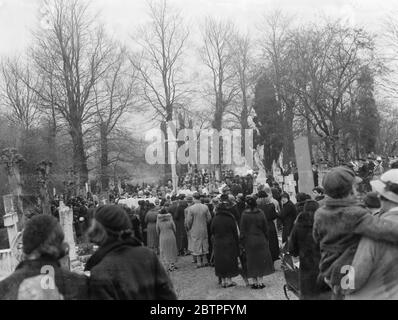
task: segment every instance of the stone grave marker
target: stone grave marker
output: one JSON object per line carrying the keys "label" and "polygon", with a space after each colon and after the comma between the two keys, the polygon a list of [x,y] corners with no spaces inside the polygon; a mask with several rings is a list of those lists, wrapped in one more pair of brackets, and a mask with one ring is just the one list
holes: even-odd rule
{"label": "stone grave marker", "polygon": [[314,187],[314,183],[313,176],[311,160],[308,141],[308,137],[302,136],[294,141],[295,147],[296,160],[298,171],[298,188],[299,192],[307,193],[307,194],[311,195]]}
{"label": "stone grave marker", "polygon": [[68,243],[69,247],[69,262],[71,263],[77,260],[76,247],[74,236],[73,227],[73,209],[64,205],[65,204],[61,201],[60,200],[59,213],[60,219],[60,223],[64,232],[65,236],[65,241]]}

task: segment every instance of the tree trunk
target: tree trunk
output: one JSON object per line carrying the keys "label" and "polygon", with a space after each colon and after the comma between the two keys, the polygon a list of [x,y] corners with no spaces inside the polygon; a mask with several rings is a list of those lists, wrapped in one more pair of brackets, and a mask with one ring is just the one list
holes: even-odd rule
{"label": "tree trunk", "polygon": [[[223,142],[221,138],[219,138],[218,145],[219,147],[217,153],[218,151],[218,163],[214,164],[215,166],[215,171],[218,172],[218,176],[221,180],[222,165],[223,157]],[[222,113],[220,110],[216,110],[215,114],[214,115],[213,129],[220,133],[222,129]]]}
{"label": "tree trunk", "polygon": [[284,163],[288,163],[291,161],[295,162],[294,136],[293,131],[293,121],[294,117],[293,108],[287,106],[286,109],[284,117],[284,130],[283,153]]}
{"label": "tree trunk", "polygon": [[101,188],[103,192],[107,191],[109,187],[109,176],[108,172],[109,172],[108,168],[109,164],[108,153],[107,127],[105,123],[101,123],[100,128],[100,170]]}
{"label": "tree trunk", "polygon": [[241,113],[241,151],[243,155],[245,151],[245,130],[249,128],[248,121],[248,111],[246,106],[245,105]]}
{"label": "tree trunk", "polygon": [[52,163],[55,164],[57,163],[57,149],[56,138],[57,130],[56,125],[54,122],[50,121],[49,123],[48,136],[47,140],[49,151],[49,157]]}
{"label": "tree trunk", "polygon": [[88,171],[87,160],[84,148],[84,144],[82,127],[81,123],[75,123],[70,132],[72,140],[73,146],[73,168],[77,176],[78,181],[77,182],[77,187],[81,190],[83,190],[87,181],[88,183]]}

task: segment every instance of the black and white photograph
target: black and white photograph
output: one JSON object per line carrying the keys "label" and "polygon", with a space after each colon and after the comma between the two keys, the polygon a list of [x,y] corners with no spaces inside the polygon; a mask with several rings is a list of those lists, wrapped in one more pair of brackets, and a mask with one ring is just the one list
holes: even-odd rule
{"label": "black and white photograph", "polygon": [[398,0],[0,0],[0,300],[146,300],[148,304],[133,306],[148,316],[182,318],[197,315],[247,316],[254,301],[324,300],[398,300]]}

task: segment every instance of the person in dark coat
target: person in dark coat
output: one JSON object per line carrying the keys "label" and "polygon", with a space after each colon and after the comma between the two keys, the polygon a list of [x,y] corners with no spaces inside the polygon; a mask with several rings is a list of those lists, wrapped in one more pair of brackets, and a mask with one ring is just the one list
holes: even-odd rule
{"label": "person in dark coat", "polygon": [[278,216],[282,223],[282,243],[286,243],[293,227],[295,221],[297,217],[297,210],[294,204],[290,201],[290,197],[288,193],[284,192],[286,193],[283,193],[281,198],[282,206],[281,212]]}
{"label": "person in dark coat", "polygon": [[158,254],[159,250],[159,242],[158,235],[156,229],[157,216],[160,210],[159,202],[160,201],[156,200],[156,206],[152,203],[149,205],[149,209],[145,217],[145,221],[147,228],[147,247],[151,249],[156,253]]}
{"label": "person in dark coat", "polygon": [[239,215],[239,220],[238,220],[240,223],[240,217],[241,217],[243,212],[246,208],[245,198],[243,194],[238,194],[237,198],[236,207],[238,211]]}
{"label": "person in dark coat", "polygon": [[274,221],[278,218],[274,204],[270,202],[269,198],[266,192],[261,190],[258,194],[257,205],[259,209],[263,211],[267,219],[268,235],[269,246],[271,254],[273,261],[279,260],[280,249],[279,248],[279,243],[275,223]]}
{"label": "person in dark coat", "polygon": [[296,196],[297,204],[296,202],[297,216],[302,212],[303,212],[306,201],[311,199],[311,196],[307,194],[303,193],[298,193]]}
{"label": "person in dark coat", "polygon": [[[84,300],[89,299],[88,283],[88,279],[85,275],[81,275],[68,271],[61,267],[61,261],[67,257],[68,250],[68,246],[64,241],[64,235],[61,226],[55,217],[46,215],[37,215],[30,219],[26,225],[24,231],[22,238],[23,251],[24,257],[22,262],[17,266],[15,271],[8,277],[0,282],[0,300],[51,300]],[[43,280],[48,284],[50,279],[43,279],[43,269],[49,275],[53,275],[55,287],[42,288],[39,284]]]}
{"label": "person in dark coat", "polygon": [[123,206],[123,208],[129,216],[132,227],[133,232],[135,237],[142,242],[143,241],[141,232],[139,216],[135,211],[126,206]]}
{"label": "person in dark coat", "polygon": [[187,235],[185,225],[185,214],[184,212],[188,205],[187,201],[185,199],[185,195],[180,195],[179,198],[176,211],[175,212],[174,219],[176,226],[176,238],[179,255],[184,255],[187,253],[188,245]]}
{"label": "person in dark coat", "polygon": [[232,278],[238,276],[240,273],[238,262],[239,254],[239,239],[237,222],[230,210],[231,206],[228,200],[228,195],[221,195],[221,203],[217,206],[215,215],[211,224],[211,234],[213,235],[214,255],[215,272],[217,277],[221,278],[221,283],[224,288],[231,287],[237,285],[232,280]]}
{"label": "person in dark coat", "polygon": [[144,200],[139,200],[138,203],[139,207],[138,210],[138,214],[140,221],[141,232],[143,243],[144,241],[144,245],[147,245],[147,226],[145,220],[146,213],[148,212],[148,209]]}
{"label": "person in dark coat", "polygon": [[260,289],[264,288],[263,277],[274,272],[274,267],[273,262],[269,248],[268,237],[268,227],[264,212],[257,208],[257,201],[252,197],[247,197],[246,201],[248,208],[244,211],[241,219],[240,228],[241,233],[240,235],[243,246],[246,253],[247,272],[247,276],[252,288],[255,289]]}
{"label": "person in dark coat", "polygon": [[299,215],[295,224],[288,242],[288,247],[289,253],[296,257],[298,256],[300,260],[299,278],[300,298],[302,300],[330,300],[330,289],[325,283],[318,281],[320,254],[320,248],[315,242],[312,236],[314,217],[315,211],[319,208],[319,204],[314,200],[307,200],[305,203],[303,212]]}
{"label": "person in dark coat", "polygon": [[95,214],[95,218],[89,232],[89,237],[91,241],[99,246],[99,249],[91,256],[86,265],[85,270],[90,272],[90,280],[89,284],[90,298],[94,300],[173,300],[177,299],[173,286],[164,268],[155,253],[151,250],[141,245],[141,242],[132,236],[131,223],[129,218],[123,209],[118,206],[109,205],[98,208]]}

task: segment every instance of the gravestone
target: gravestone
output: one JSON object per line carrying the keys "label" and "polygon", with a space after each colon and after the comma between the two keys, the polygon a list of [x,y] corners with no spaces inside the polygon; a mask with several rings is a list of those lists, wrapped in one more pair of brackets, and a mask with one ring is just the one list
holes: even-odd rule
{"label": "gravestone", "polygon": [[18,205],[16,202],[17,198],[13,195],[7,195],[3,197],[5,213],[3,218],[5,227],[7,231],[9,245],[9,249],[1,250],[0,253],[0,278],[3,278],[11,274],[15,269],[15,268],[20,261],[22,256],[22,249],[20,245],[21,239],[21,233],[18,232],[18,224],[19,220],[17,210]]}
{"label": "gravestone", "polygon": [[59,211],[60,223],[64,232],[65,237],[65,241],[68,243],[69,247],[69,260],[71,263],[77,260],[76,247],[73,230],[73,209],[64,205],[64,204],[61,200],[60,202]]}
{"label": "gravestone", "polygon": [[308,137],[302,136],[294,141],[295,147],[296,160],[298,172],[298,188],[299,192],[307,193],[307,194],[311,195],[314,187],[314,182],[312,168],[310,153],[308,141]]}

